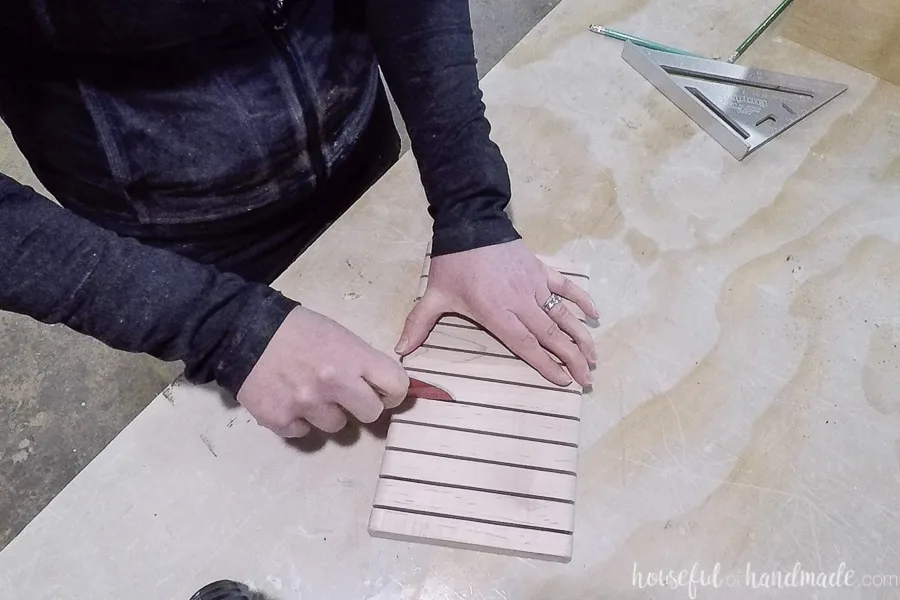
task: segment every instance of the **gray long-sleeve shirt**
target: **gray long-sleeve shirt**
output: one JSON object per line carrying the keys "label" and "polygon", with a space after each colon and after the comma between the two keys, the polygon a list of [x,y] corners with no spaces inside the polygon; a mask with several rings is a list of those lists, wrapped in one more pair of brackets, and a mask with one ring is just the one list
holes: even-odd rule
{"label": "gray long-sleeve shirt", "polygon": [[490,135],[478,86],[467,0],[315,0],[295,2],[289,12],[280,1],[269,4],[260,0],[83,0],[33,0],[0,5],[0,48],[18,52],[21,63],[0,66],[0,113],[34,170],[62,207],[0,174],[0,308],[25,314],[47,323],[61,323],[120,349],[185,362],[188,379],[198,383],[214,381],[235,394],[279,325],[296,303],[271,289],[190,258],[179,251],[181,241],[223,236],[254,211],[277,211],[312,197],[352,149],[371,112],[381,69],[407,125],[434,222],[434,253],[444,254],[518,238],[504,211],[510,195],[506,166]]}

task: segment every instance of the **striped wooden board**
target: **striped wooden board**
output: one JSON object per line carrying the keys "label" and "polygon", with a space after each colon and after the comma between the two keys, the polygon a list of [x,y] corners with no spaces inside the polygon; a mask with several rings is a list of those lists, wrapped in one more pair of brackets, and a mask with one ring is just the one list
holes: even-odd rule
{"label": "striped wooden board", "polygon": [[[447,315],[440,320],[424,344],[402,362],[410,376],[450,392],[455,401],[410,399],[393,414],[369,523],[369,533],[376,537],[440,545],[568,563],[572,554],[580,412],[582,391],[576,383],[564,388],[551,383],[480,326],[469,320]],[[543,260],[583,287],[588,283],[587,270],[552,259]],[[426,256],[419,292],[420,298],[426,287],[430,259]]]}

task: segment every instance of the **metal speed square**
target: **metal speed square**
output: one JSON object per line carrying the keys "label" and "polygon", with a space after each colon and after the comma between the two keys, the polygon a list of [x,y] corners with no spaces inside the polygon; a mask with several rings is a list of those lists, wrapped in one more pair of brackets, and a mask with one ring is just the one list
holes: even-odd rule
{"label": "metal speed square", "polygon": [[626,41],[621,57],[649,81],[654,87],[668,98],[739,161],[761,147],[847,90],[847,86],[839,83],[801,77],[697,57],[649,49]]}

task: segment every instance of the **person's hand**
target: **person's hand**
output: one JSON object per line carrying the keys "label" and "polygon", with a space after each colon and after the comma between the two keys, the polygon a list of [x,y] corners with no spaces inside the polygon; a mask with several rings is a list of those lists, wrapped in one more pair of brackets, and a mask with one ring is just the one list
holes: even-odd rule
{"label": "person's hand", "polygon": [[362,422],[370,423],[378,419],[384,409],[397,407],[406,397],[409,387],[409,380],[404,369],[392,358],[376,350],[347,329],[324,316],[299,306],[291,312],[274,335],[237,394],[237,400],[256,418],[257,422],[285,438],[304,437],[312,426],[329,433],[337,432],[347,424],[348,412]]}
{"label": "person's hand", "polygon": [[590,371],[596,360],[596,352],[591,335],[583,323],[561,302],[546,312],[542,307],[552,293],[572,301],[590,318],[598,319],[599,315],[588,294],[567,278],[544,264],[519,240],[436,257],[431,260],[426,291],[410,313],[396,350],[397,354],[406,355],[423,343],[436,322],[445,313],[457,313],[470,318],[492,333],[513,352],[527,362],[550,381],[559,385],[571,384],[570,374],[582,386],[590,386],[592,382]]}

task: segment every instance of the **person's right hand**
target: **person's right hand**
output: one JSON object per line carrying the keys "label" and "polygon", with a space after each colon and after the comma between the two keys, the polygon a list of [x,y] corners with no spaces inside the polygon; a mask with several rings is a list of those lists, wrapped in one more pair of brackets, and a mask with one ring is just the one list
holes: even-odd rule
{"label": "person's right hand", "polygon": [[378,351],[354,334],[331,319],[302,307],[297,307],[288,316],[274,335],[237,394],[237,399],[256,419],[259,424],[286,438],[304,437],[312,426],[332,434],[347,425],[347,411],[365,424],[377,420],[384,409],[397,407],[406,397],[409,387],[409,379],[401,365],[387,355]]}

